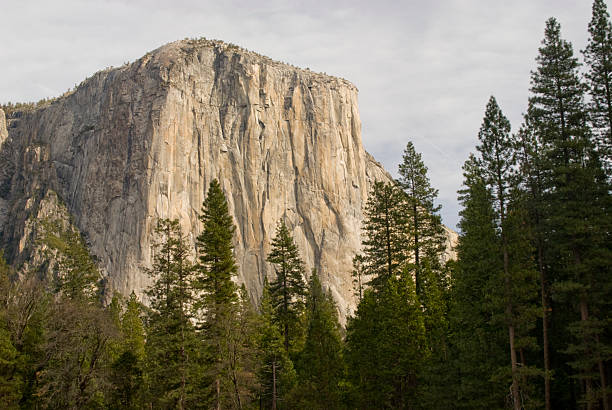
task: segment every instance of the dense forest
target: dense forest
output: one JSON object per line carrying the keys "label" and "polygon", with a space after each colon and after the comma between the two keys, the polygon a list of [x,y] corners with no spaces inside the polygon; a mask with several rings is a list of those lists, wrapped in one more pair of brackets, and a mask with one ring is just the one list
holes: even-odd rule
{"label": "dense forest", "polygon": [[152,266],[145,270],[152,283],[146,293],[146,305],[135,295],[115,295],[109,303],[102,303],[102,277],[79,232],[56,221],[42,221],[50,275],[16,269],[0,259],[0,402],[3,408],[26,408],[405,409],[610,409],[612,405],[612,274],[611,202],[612,162],[612,27],[604,0],[595,0],[582,65],[553,17],[547,21],[531,79],[530,95],[522,124],[515,133],[493,96],[486,105],[475,151],[464,163],[457,260],[445,261],[445,235],[436,200],[438,191],[431,186],[420,154],[408,142],[395,184],[374,183],[364,214],[362,253],[352,259],[356,308],[343,328],[331,293],[321,285],[320,275],[334,272],[307,272],[285,220],[279,221],[267,260],[275,268],[276,276],[266,279],[260,299],[236,284],[237,264],[233,252],[234,223],[218,181],[212,180],[200,214],[201,232],[197,239],[197,255],[193,255],[177,220],[158,220]]}

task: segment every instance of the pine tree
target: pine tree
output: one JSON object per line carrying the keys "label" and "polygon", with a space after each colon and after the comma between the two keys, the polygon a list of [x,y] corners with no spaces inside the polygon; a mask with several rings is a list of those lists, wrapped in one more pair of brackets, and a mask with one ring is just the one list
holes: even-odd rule
{"label": "pine tree", "polygon": [[605,2],[601,0],[594,0],[592,8],[592,19],[588,26],[590,37],[586,48],[583,53],[588,69],[585,76],[588,81],[589,88],[592,99],[589,109],[592,127],[596,135],[603,158],[607,161],[608,171],[612,160],[612,26]]}
{"label": "pine tree", "polygon": [[224,401],[233,400],[233,392],[227,389],[222,390],[222,385],[228,376],[227,372],[228,348],[226,336],[233,331],[238,313],[239,301],[236,284],[231,280],[237,273],[237,267],[233,252],[233,245],[232,241],[235,228],[232,218],[229,213],[227,201],[218,181],[215,179],[210,183],[207,195],[204,201],[200,217],[203,227],[201,234],[197,238],[197,243],[199,255],[198,276],[198,285],[202,293],[200,308],[204,315],[203,322],[203,339],[210,362],[209,375],[211,379],[212,397],[215,409],[221,408]]}
{"label": "pine tree", "polygon": [[298,372],[298,391],[296,395],[296,407],[312,409],[337,409],[341,408],[340,383],[344,374],[344,367],[341,353],[342,349],[342,343],[336,305],[331,295],[323,290],[317,272],[313,271],[309,283],[307,302],[307,332],[304,347],[299,355],[297,368]]}
{"label": "pine tree", "polygon": [[9,276],[10,270],[3,257],[2,251],[0,251],[0,399],[8,409],[15,409],[19,408],[18,404],[22,395],[23,383],[19,376],[20,358],[20,353],[15,347],[8,328],[8,306],[11,302],[11,285]]}
{"label": "pine tree", "polygon": [[155,247],[153,267],[146,272],[156,281],[146,290],[151,305],[147,320],[146,339],[146,375],[150,405],[166,407],[187,408],[195,399],[193,392],[194,387],[198,385],[199,362],[197,338],[193,323],[194,290],[195,270],[189,259],[189,253],[186,241],[177,220],[162,219],[158,221],[156,233],[159,238]]}
{"label": "pine tree", "polygon": [[406,195],[396,184],[375,182],[367,202],[363,227],[365,238],[362,244],[367,274],[372,278],[368,284],[375,289],[379,289],[384,286],[384,282],[390,278],[399,277],[410,257],[410,253],[406,245],[409,241],[409,223],[406,210]]}
{"label": "pine tree", "polygon": [[[523,252],[525,246],[529,246],[524,235],[516,235],[513,242],[509,238],[509,231],[518,229],[513,223],[522,223],[517,217],[520,213],[519,207],[511,207],[511,194],[518,195],[514,173],[516,165],[515,144],[510,135],[510,123],[503,114],[494,97],[491,97],[487,105],[483,122],[478,135],[480,143],[477,148],[481,156],[479,161],[484,181],[492,195],[495,216],[494,220],[500,236],[500,256],[503,262],[501,292],[497,292],[504,312],[502,321],[508,329],[512,376],[512,393],[514,409],[519,410],[522,405],[520,386],[519,362],[524,367],[517,354],[519,348],[517,339],[526,337],[535,321],[531,314],[535,302],[531,300],[535,293],[535,270],[531,269],[530,254]],[[517,328],[526,329],[521,335]]]}
{"label": "pine tree", "polygon": [[303,331],[301,327],[302,316],[304,311],[304,300],[306,292],[304,265],[300,257],[299,252],[283,220],[281,220],[278,225],[275,236],[272,242],[272,248],[267,258],[268,262],[275,265],[276,277],[270,284],[270,293],[277,322],[282,330],[286,352],[290,352],[290,348],[294,346],[300,338]]}
{"label": "pine tree", "polygon": [[80,299],[87,300],[94,300],[98,297],[100,292],[98,287],[101,276],[95,261],[90,254],[86,244],[80,233],[71,227],[63,228],[59,221],[44,221],[45,235],[43,241],[54,253],[56,263],[54,267],[54,291],[72,300]]}
{"label": "pine tree", "polygon": [[278,323],[275,319],[276,314],[267,278],[264,282],[263,292],[260,302],[260,311],[257,340],[259,362],[260,364],[257,375],[260,387],[260,401],[265,408],[275,409],[285,407],[283,404],[287,403],[287,399],[296,381],[296,376],[292,361],[285,349],[284,342]]}
{"label": "pine tree", "polygon": [[230,404],[233,409],[250,408],[256,400],[258,387],[256,382],[257,364],[257,344],[256,340],[257,334],[257,322],[256,313],[251,304],[246,288],[243,283],[240,289],[240,304],[233,323],[226,327],[229,331],[226,335],[227,355],[225,362],[226,374],[228,375],[225,389],[232,392]]}
{"label": "pine tree", "polygon": [[[13,400],[17,400],[20,406],[26,408],[34,407],[39,399],[37,395],[37,377],[44,364],[45,350],[44,350],[50,313],[49,305],[51,298],[42,281],[30,272],[26,272],[21,280],[16,280],[16,273],[4,260],[0,250],[0,327],[4,327],[8,335],[7,343],[4,347],[3,357],[7,358],[10,377],[6,381],[10,388],[2,394],[7,394],[6,402],[10,404]],[[12,347],[17,351],[13,362],[10,358],[13,352]],[[13,392],[19,392],[19,397],[9,392],[14,388]]]}
{"label": "pine tree", "polygon": [[497,370],[506,363],[507,331],[505,337],[503,329],[492,324],[493,309],[489,296],[495,280],[495,273],[503,270],[503,261],[499,257],[501,246],[496,229],[492,194],[486,184],[483,172],[476,158],[472,154],[464,165],[464,187],[460,192],[459,199],[462,205],[459,226],[461,232],[457,248],[458,261],[452,275],[451,298],[449,319],[452,366],[453,378],[452,389],[455,393],[457,400],[454,406],[465,409],[505,408],[505,398],[508,391],[506,382],[494,376]]}
{"label": "pine tree", "polygon": [[399,167],[399,184],[406,194],[406,213],[408,217],[409,237],[410,243],[407,247],[412,260],[407,266],[415,281],[417,294],[422,305],[427,342],[427,360],[422,377],[420,393],[420,399],[426,407],[443,406],[441,397],[448,389],[436,387],[444,385],[445,372],[441,371],[446,361],[447,314],[445,272],[442,265],[443,253],[445,249],[445,234],[439,213],[441,206],[434,205],[438,191],[431,186],[428,175],[428,170],[423,161],[420,153],[416,152],[413,144],[409,141],[404,152],[403,161]]}
{"label": "pine tree", "polygon": [[585,87],[580,81],[578,70],[579,64],[573,54],[572,45],[560,38],[560,26],[553,18],[546,23],[545,36],[537,58],[538,68],[532,75],[532,83],[530,103],[545,157],[545,166],[550,174],[545,192],[546,201],[550,204],[551,212],[548,216],[553,262],[553,289],[557,298],[564,298],[578,301],[578,317],[568,328],[576,339],[567,346],[575,358],[570,363],[584,383],[584,399],[589,407],[598,399],[593,382],[599,372],[599,392],[607,389],[605,364],[607,347],[601,338],[605,324],[602,320],[607,308],[605,301],[610,300],[608,275],[603,274],[607,269],[607,261],[611,258],[609,241],[605,239],[611,227],[609,208],[610,195],[600,163],[587,124],[587,114],[584,98]]}
{"label": "pine tree", "polygon": [[418,380],[422,367],[426,350],[425,332],[421,310],[410,275],[405,274],[398,277],[390,277],[376,291],[369,289],[365,291],[364,296],[357,309],[355,317],[349,319],[347,326],[346,347],[345,354],[349,380],[352,387],[352,399],[349,405],[353,408],[413,408],[417,406]]}
{"label": "pine tree", "polygon": [[143,369],[145,357],[145,332],[141,317],[142,313],[142,308],[134,292],[132,292],[127,302],[125,309],[119,320],[120,338],[119,354],[111,366],[111,380],[113,388],[111,399],[112,406],[118,408],[137,408],[140,404],[141,386],[143,382]]}
{"label": "pine tree", "polygon": [[421,154],[417,153],[412,142],[408,142],[403,157],[403,161],[399,167],[400,178],[398,182],[407,195],[406,206],[407,216],[410,224],[409,228],[410,232],[409,236],[411,243],[408,248],[414,260],[414,273],[417,295],[421,295],[421,278],[423,266],[423,260],[427,258],[431,268],[440,260],[440,256],[444,249],[444,232],[439,214],[441,207],[434,204],[437,197],[438,191],[431,186],[427,173],[428,169],[422,161]]}

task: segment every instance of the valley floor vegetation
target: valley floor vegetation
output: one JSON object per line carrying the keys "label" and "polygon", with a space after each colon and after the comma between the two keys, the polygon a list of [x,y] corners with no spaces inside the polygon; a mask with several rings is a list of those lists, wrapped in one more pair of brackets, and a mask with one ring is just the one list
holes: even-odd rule
{"label": "valley floor vegetation", "polygon": [[354,257],[353,276],[357,308],[341,328],[335,303],[316,272],[306,272],[286,221],[280,220],[267,259],[277,274],[265,281],[259,301],[233,280],[238,271],[232,244],[235,229],[220,183],[211,181],[201,212],[202,231],[197,239],[197,255],[192,255],[177,220],[158,221],[147,307],[133,293],[126,298],[116,295],[107,307],[100,303],[100,273],[79,233],[49,224],[45,242],[53,257],[51,278],[15,271],[5,263],[0,264],[0,400],[5,408],[425,409],[610,409],[612,368],[612,304],[610,191],[612,178],[612,29],[604,1],[594,0],[589,43],[583,52],[586,71],[582,77],[570,43],[562,39],[558,21],[549,19],[531,78],[531,93],[523,124],[515,134],[493,96],[486,107],[475,153],[465,163],[457,260],[445,261],[446,238],[425,165],[411,143],[407,144],[396,183],[374,183],[364,212],[362,253]]}

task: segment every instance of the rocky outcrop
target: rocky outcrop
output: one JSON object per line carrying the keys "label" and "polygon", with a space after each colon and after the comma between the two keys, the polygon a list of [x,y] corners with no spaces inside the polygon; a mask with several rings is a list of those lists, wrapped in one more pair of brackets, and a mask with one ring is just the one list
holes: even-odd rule
{"label": "rocky outcrop", "polygon": [[277,222],[284,217],[298,245],[308,270],[317,269],[337,300],[342,316],[354,306],[350,274],[352,257],[360,247],[360,228],[368,192],[374,180],[390,180],[388,173],[363,149],[356,88],[348,81],[289,66],[221,42],[186,40],[165,45],[131,64],[95,74],[71,93],[40,109],[10,119],[8,137],[0,149],[0,196],[5,215],[0,234],[11,258],[18,261],[22,257],[18,245],[28,216],[25,205],[28,198],[42,198],[50,188],[61,197],[100,262],[111,288],[126,294],[135,289],[140,295],[149,282],[141,268],[151,263],[151,235],[157,218],[178,218],[192,245],[201,228],[197,218],[210,180],[218,178],[225,192],[236,224],[235,252],[240,268],[239,281],[245,283],[255,299],[260,294],[264,278],[274,273],[265,260]]}
{"label": "rocky outcrop", "polygon": [[6,119],[4,111],[0,108],[0,148],[5,140],[8,136],[8,131],[6,125]]}

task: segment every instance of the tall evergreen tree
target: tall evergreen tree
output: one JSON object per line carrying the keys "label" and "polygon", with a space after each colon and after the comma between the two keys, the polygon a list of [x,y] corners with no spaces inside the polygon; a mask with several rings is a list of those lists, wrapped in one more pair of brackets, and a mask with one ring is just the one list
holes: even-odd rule
{"label": "tall evergreen tree", "polygon": [[10,276],[10,269],[3,257],[2,251],[0,251],[0,399],[8,409],[17,409],[22,395],[23,386],[23,382],[18,375],[20,364],[20,354],[14,345],[9,328],[8,319],[8,308],[11,301],[11,290],[12,286]]}
{"label": "tall evergreen tree", "polygon": [[351,408],[383,408],[406,409],[418,407],[418,380],[422,367],[426,350],[425,331],[421,310],[410,274],[388,278],[376,291],[369,289],[365,291],[363,299],[359,304],[354,318],[348,318],[345,356],[348,369],[348,377],[352,387]]}
{"label": "tall evergreen tree", "polygon": [[145,357],[145,332],[141,316],[142,312],[141,306],[134,292],[132,292],[126,304],[125,309],[119,321],[120,339],[118,356],[111,365],[111,382],[113,386],[110,403],[112,407],[134,409],[141,405],[141,387],[143,383],[143,369]]}
{"label": "tall evergreen tree", "polygon": [[340,383],[344,374],[344,367],[341,353],[342,349],[342,343],[336,305],[331,295],[323,290],[317,272],[313,271],[309,283],[307,302],[307,332],[304,347],[300,353],[297,361],[298,379],[298,390],[296,396],[296,407],[312,409],[341,409]]}
{"label": "tall evergreen tree", "polygon": [[495,376],[496,371],[506,363],[507,330],[492,323],[493,309],[489,295],[496,278],[495,273],[503,270],[503,261],[499,256],[501,245],[496,229],[492,194],[486,182],[477,158],[471,155],[464,165],[464,187],[460,192],[459,199],[462,205],[459,226],[461,232],[457,248],[458,261],[452,275],[451,300],[449,323],[451,334],[452,367],[454,375],[452,389],[457,397],[455,407],[466,409],[480,409],[503,408],[508,390],[506,382]]}
{"label": "tall evergreen tree", "polygon": [[304,300],[306,291],[304,266],[296,246],[283,220],[281,220],[277,228],[275,237],[272,242],[272,249],[266,260],[275,265],[276,277],[270,284],[270,293],[277,320],[283,333],[285,350],[289,352],[291,348],[300,337],[303,331],[301,327],[302,317],[304,310]]}
{"label": "tall evergreen tree", "polygon": [[549,19],[546,25],[545,36],[537,58],[538,68],[532,75],[532,83],[530,103],[536,123],[550,177],[544,194],[551,210],[548,220],[550,224],[549,239],[552,246],[554,280],[553,289],[558,297],[578,301],[576,322],[568,328],[576,338],[568,347],[574,358],[570,363],[584,383],[584,400],[589,407],[598,399],[593,385],[595,368],[599,368],[599,391],[606,391],[605,348],[600,337],[603,331],[602,312],[607,311],[601,301],[611,300],[607,290],[608,275],[601,273],[607,271],[607,261],[612,257],[606,232],[610,232],[609,193],[601,165],[595,152],[591,134],[587,125],[587,114],[584,98],[585,87],[580,81],[578,70],[579,64],[573,53],[572,46],[560,37],[560,26],[555,19]]}
{"label": "tall evergreen tree", "polygon": [[[514,409],[519,410],[522,406],[520,390],[519,359],[517,355],[517,338],[528,336],[527,332],[520,336],[517,328],[532,329],[530,321],[535,319],[531,314],[534,301],[531,300],[536,282],[525,276],[531,274],[535,280],[535,270],[530,270],[530,255],[522,253],[526,242],[519,236],[515,237],[513,243],[509,238],[509,232],[518,228],[512,224],[521,222],[512,217],[520,214],[519,209],[511,209],[511,193],[516,186],[513,175],[516,163],[515,144],[510,135],[510,123],[503,114],[494,97],[490,97],[478,136],[480,143],[477,147],[481,157],[479,162],[484,180],[492,195],[495,214],[494,221],[500,235],[502,266],[503,291],[498,294],[503,307],[504,315],[503,322],[508,330],[512,380],[512,393]],[[524,246],[520,246],[521,241]]]}
{"label": "tall evergreen tree", "polygon": [[155,281],[147,291],[150,303],[150,309],[147,320],[147,338],[145,347],[147,360],[146,368],[150,405],[165,407],[187,408],[196,400],[193,391],[198,384],[199,363],[197,338],[193,324],[194,313],[193,306],[195,301],[193,288],[195,277],[194,267],[190,259],[186,241],[177,220],[161,219],[158,223],[156,233],[159,238],[155,249],[153,267],[146,271]]}
{"label": "tall evergreen tree", "polygon": [[428,260],[430,268],[440,260],[440,256],[444,249],[444,232],[439,214],[441,206],[433,204],[437,197],[438,191],[431,186],[427,173],[428,169],[422,161],[421,154],[417,153],[412,142],[408,142],[403,155],[403,162],[399,165],[400,185],[407,194],[406,205],[406,210],[409,223],[410,253],[414,260],[414,273],[417,295],[421,295],[421,278],[424,258]]}
{"label": "tall evergreen tree", "polygon": [[68,299],[96,299],[100,292],[98,287],[101,276],[95,261],[90,254],[86,244],[80,233],[71,227],[63,228],[61,221],[43,221],[45,235],[43,241],[53,253],[55,262],[53,283],[55,292],[65,295]]}
{"label": "tall evergreen tree", "polygon": [[362,243],[367,274],[372,278],[369,283],[375,290],[383,287],[386,280],[399,276],[403,271],[410,258],[410,252],[406,245],[409,241],[409,222],[406,211],[406,194],[395,184],[376,181],[370,193],[366,206],[363,227],[365,238]]}
{"label": "tall evergreen tree", "polygon": [[265,409],[290,408],[287,399],[295,383],[296,376],[293,364],[284,346],[284,340],[278,323],[275,318],[276,314],[270,290],[270,286],[266,278],[264,284],[262,296],[260,302],[260,310],[257,340],[259,361],[260,365],[257,376],[260,387],[260,401]]}
{"label": "tall evergreen tree", "polygon": [[585,75],[588,82],[590,93],[592,98],[589,110],[593,129],[597,137],[601,153],[605,160],[609,173],[612,159],[612,26],[606,4],[604,0],[594,0],[592,8],[592,18],[588,26],[590,37],[586,48],[583,53],[588,69]]}
{"label": "tall evergreen tree", "polygon": [[533,115],[533,107],[529,106],[526,114],[524,123],[518,133],[515,142],[515,148],[519,171],[521,188],[525,193],[525,209],[528,214],[530,228],[532,232],[540,284],[541,311],[542,325],[542,344],[544,379],[544,402],[546,410],[551,410],[551,366],[549,329],[550,323],[550,286],[548,278],[548,265],[546,261],[547,248],[546,243],[547,230],[546,221],[546,216],[548,212],[547,203],[544,199],[544,192],[546,185],[547,172],[544,166],[545,159],[542,150],[542,144],[537,132],[536,120]]}
{"label": "tall evergreen tree", "polygon": [[204,201],[200,218],[203,225],[203,229],[197,240],[199,256],[198,275],[199,287],[202,293],[201,308],[204,314],[203,325],[204,343],[211,362],[210,371],[212,394],[214,407],[220,409],[226,400],[233,400],[233,392],[226,390],[222,392],[222,385],[228,376],[227,369],[228,348],[226,336],[231,332],[238,316],[239,300],[236,284],[231,280],[237,273],[237,267],[233,252],[233,238],[235,227],[229,212],[227,201],[218,181],[214,179],[210,183],[207,195]]}
{"label": "tall evergreen tree", "polygon": [[233,322],[226,326],[227,332],[225,336],[226,340],[227,352],[224,362],[225,373],[227,374],[225,391],[232,392],[229,402],[229,407],[240,409],[245,408],[251,408],[257,397],[258,386],[256,381],[257,367],[257,324],[256,313],[251,304],[246,288],[243,283],[240,289],[240,299],[236,316],[232,318]]}

